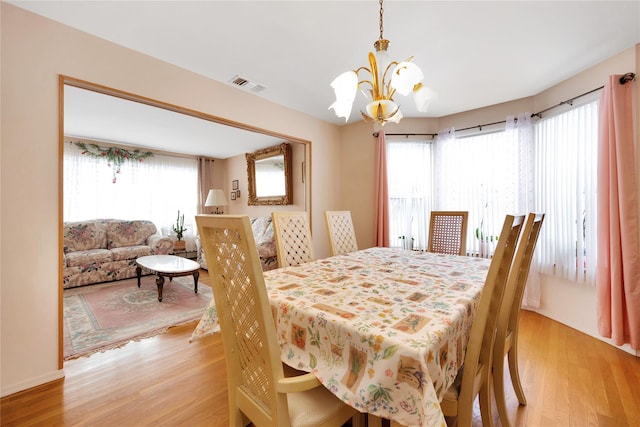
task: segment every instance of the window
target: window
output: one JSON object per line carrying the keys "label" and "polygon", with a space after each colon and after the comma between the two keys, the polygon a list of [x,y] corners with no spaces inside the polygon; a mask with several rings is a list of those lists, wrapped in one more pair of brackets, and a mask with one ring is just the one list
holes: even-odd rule
{"label": "window", "polygon": [[468,251],[479,254],[481,239],[493,247],[501,230],[505,214],[519,211],[517,202],[518,188],[518,149],[517,140],[512,134],[503,131],[462,138],[449,138],[438,148],[439,158],[437,198],[438,210],[469,210],[467,245]]}
{"label": "window", "polygon": [[387,144],[387,168],[390,220],[389,229],[391,246],[404,246],[400,236],[414,237],[414,249],[425,249],[427,244],[427,234],[429,219],[425,214],[432,210],[433,203],[432,198],[433,189],[432,168],[432,153],[433,143],[424,141],[397,141],[389,140]]}
{"label": "window", "polygon": [[157,154],[140,162],[127,161],[122,165],[120,173],[116,174],[116,183],[113,182],[113,170],[103,158],[95,158],[81,154],[81,150],[72,143],[64,143],[64,210],[63,215],[64,221],[76,221],[99,218],[136,219],[144,219],[151,220],[162,234],[168,235],[176,221],[178,210],[185,214],[185,222],[190,232],[194,233],[197,204],[198,173],[196,159],[170,156]]}
{"label": "window", "polygon": [[538,211],[546,213],[538,244],[540,248],[536,254],[542,271],[567,279],[575,280],[585,278],[587,282],[595,284],[596,250],[596,226],[597,222],[596,195],[598,121],[598,102],[592,102],[562,114],[541,120],[535,126],[535,168],[534,173],[535,185],[535,198],[534,205]]}
{"label": "window", "polygon": [[[455,138],[454,132],[431,143],[412,141],[387,141],[387,151],[391,246],[395,246],[394,237],[409,234],[413,236],[419,249],[426,247],[430,210],[469,210],[467,246],[469,252],[478,254],[481,238],[494,243],[500,232],[505,215],[542,211],[546,214],[536,254],[542,272],[573,280],[584,280],[595,284],[597,139],[597,102],[591,102],[554,116],[542,119],[531,126],[528,115],[521,115],[518,120],[508,119],[506,129],[502,131]],[[517,122],[529,123],[522,127]]]}

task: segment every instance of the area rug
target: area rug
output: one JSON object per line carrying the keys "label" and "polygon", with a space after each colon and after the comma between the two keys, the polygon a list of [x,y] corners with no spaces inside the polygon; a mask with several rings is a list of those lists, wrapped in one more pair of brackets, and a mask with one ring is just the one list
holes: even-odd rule
{"label": "area rug", "polygon": [[101,284],[68,289],[64,291],[64,359],[67,360],[121,346],[132,340],[137,340],[165,332],[171,327],[199,320],[212,298],[211,288],[205,284],[198,282],[198,294],[194,294],[194,281],[192,276],[177,277],[170,281],[166,278],[163,289],[163,300],[159,303],[155,276],[151,275],[142,277],[140,289],[136,278]]}

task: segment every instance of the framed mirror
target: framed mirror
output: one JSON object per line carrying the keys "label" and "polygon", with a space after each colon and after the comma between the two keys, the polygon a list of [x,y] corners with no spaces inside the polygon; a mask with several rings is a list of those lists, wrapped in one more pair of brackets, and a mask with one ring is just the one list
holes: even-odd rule
{"label": "framed mirror", "polygon": [[279,145],[259,150],[255,152],[246,154],[247,163],[248,185],[248,205],[287,205],[293,203],[292,196],[291,149],[290,144],[283,143]]}

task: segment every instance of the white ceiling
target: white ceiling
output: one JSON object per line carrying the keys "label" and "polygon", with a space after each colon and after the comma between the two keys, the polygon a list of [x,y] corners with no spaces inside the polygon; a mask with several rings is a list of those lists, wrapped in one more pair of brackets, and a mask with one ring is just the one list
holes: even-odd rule
{"label": "white ceiling", "polygon": [[[238,75],[266,87],[256,95],[329,122],[343,124],[327,107],[333,102],[333,92],[329,85],[332,79],[344,71],[366,65],[366,55],[379,35],[378,1],[53,1],[7,1],[13,4],[100,37],[228,84],[233,77]],[[410,98],[396,97],[405,117],[438,117],[536,94],[640,42],[640,1],[411,1],[387,0],[384,4],[384,37],[390,40],[389,56],[396,61],[412,56],[425,73],[424,83],[438,94],[426,113],[417,113]],[[349,122],[358,121],[362,103],[355,105]]]}
{"label": "white ceiling", "polygon": [[100,141],[125,143],[139,147],[223,159],[275,145],[283,141],[281,139],[217,123],[128,100],[66,85],[65,90],[64,123],[65,135],[80,138],[87,138]]}

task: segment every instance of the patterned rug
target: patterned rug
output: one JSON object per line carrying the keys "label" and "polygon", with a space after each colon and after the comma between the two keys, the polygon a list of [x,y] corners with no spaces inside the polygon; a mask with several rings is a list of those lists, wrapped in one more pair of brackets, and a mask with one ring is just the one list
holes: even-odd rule
{"label": "patterned rug", "polygon": [[200,319],[212,298],[211,288],[203,283],[198,282],[198,294],[194,294],[194,282],[192,276],[177,277],[172,280],[165,279],[163,290],[163,301],[159,303],[155,275],[143,276],[138,289],[136,278],[101,284],[68,289],[64,291],[64,359],[67,360],[122,346],[130,341],[149,337],[165,332],[171,327]]}

